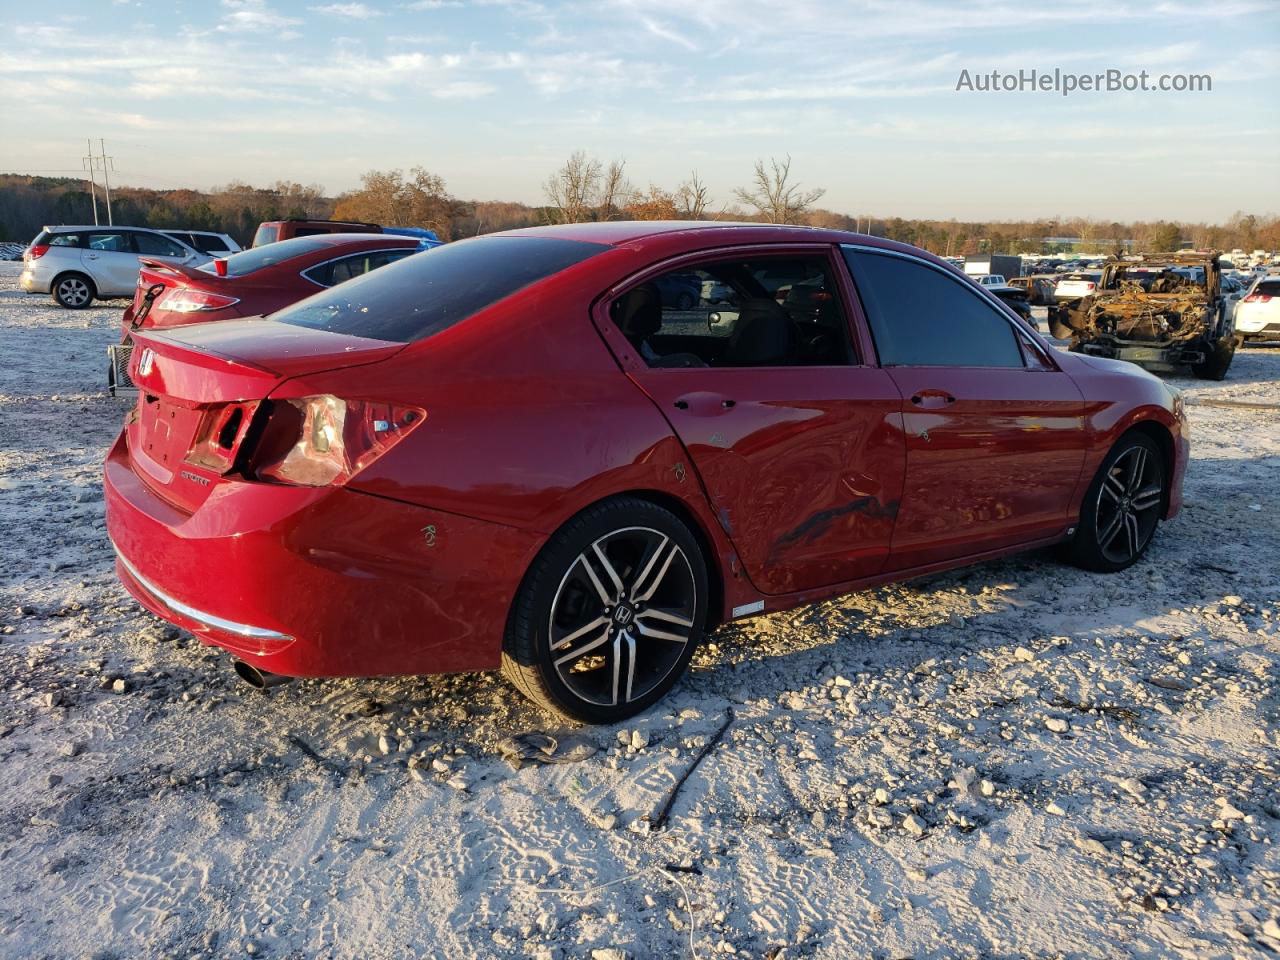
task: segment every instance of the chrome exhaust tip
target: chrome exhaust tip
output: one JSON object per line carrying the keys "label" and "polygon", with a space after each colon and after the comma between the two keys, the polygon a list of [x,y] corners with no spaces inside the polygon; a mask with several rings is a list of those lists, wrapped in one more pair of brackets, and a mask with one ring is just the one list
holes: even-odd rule
{"label": "chrome exhaust tip", "polygon": [[235,673],[243,680],[251,686],[257,689],[266,689],[290,683],[295,678],[261,670],[247,662],[236,659],[233,665]]}

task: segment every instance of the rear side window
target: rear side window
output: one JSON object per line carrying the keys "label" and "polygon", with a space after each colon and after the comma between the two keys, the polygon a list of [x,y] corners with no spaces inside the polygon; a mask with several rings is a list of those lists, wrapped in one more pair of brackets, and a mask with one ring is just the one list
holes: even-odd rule
{"label": "rear side window", "polygon": [[258,229],[255,234],[252,246],[256,247],[261,246],[275,242],[278,236],[278,225],[270,224],[262,224]]}
{"label": "rear side window", "polygon": [[42,244],[47,244],[51,246],[55,246],[78,247],[82,246],[82,236],[78,234],[63,233],[59,234],[52,234],[44,232],[32,243],[37,245]]}
{"label": "rear side window", "polygon": [[219,235],[194,233],[190,235],[190,244],[200,251],[211,254],[227,252],[230,248],[227,241]]}
{"label": "rear side window", "polygon": [[169,238],[158,234],[140,233],[133,234],[137,252],[144,255],[182,257],[187,255],[187,251],[176,242]]}
{"label": "rear side window", "polygon": [[321,285],[327,287],[349,280],[396,261],[416,251],[411,249],[395,249],[373,250],[324,263],[305,271],[304,276]]}
{"label": "rear side window", "polygon": [[309,238],[303,237],[286,240],[234,254],[226,259],[226,275],[231,276],[244,276],[266,267],[272,266],[294,258],[330,247],[330,242],[324,238]]}
{"label": "rear side window", "polygon": [[272,319],[326,331],[397,342],[408,342],[429,337],[527,286],[544,279],[608,249],[605,245],[544,237],[483,237],[440,246],[425,254],[410,257],[317,294],[272,315]]}
{"label": "rear side window", "polygon": [[1023,355],[1008,317],[959,278],[952,277],[931,266],[897,256],[845,248],[845,253],[871,329],[882,366],[1024,367]]}

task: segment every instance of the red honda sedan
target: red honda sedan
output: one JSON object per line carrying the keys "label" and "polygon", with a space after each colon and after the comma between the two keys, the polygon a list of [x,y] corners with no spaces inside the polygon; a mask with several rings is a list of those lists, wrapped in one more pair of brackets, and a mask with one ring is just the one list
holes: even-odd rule
{"label": "red honda sedan", "polygon": [[417,241],[401,236],[347,233],[299,237],[240,252],[197,268],[143,258],[134,299],[123,315],[121,343],[109,348],[108,386],[112,393],[130,386],[127,375],[135,331],[141,328],[161,328],[268,314],[308,296],[419,251]]}
{"label": "red honda sedan", "polygon": [[[149,610],[235,655],[239,674],[261,686],[297,676],[382,675],[501,669],[518,688],[544,707],[586,722],[614,722],[654,704],[679,678],[699,642],[716,624],[1056,542],[1084,568],[1121,571],[1144,553],[1160,520],[1178,512],[1189,441],[1180,395],[1135,365],[1053,350],[1036,331],[947,263],[912,247],[866,236],[805,228],[705,223],[601,223],[514,231],[455,243],[315,294],[267,318],[135,332],[139,402],[105,461],[107,520],[123,584]],[[659,293],[666,275],[699,278],[704,299],[676,304]]]}

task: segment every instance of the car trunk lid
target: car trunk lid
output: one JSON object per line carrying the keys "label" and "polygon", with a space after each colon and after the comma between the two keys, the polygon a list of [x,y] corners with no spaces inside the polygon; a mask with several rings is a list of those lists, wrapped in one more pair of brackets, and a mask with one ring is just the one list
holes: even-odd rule
{"label": "car trunk lid", "polygon": [[163,331],[137,330],[130,374],[139,391],[138,404],[126,427],[131,456],[137,473],[153,491],[176,507],[192,512],[235,472],[243,445],[272,390],[286,379],[305,374],[381,361],[404,349],[404,344],[332,333],[259,319],[193,325]]}

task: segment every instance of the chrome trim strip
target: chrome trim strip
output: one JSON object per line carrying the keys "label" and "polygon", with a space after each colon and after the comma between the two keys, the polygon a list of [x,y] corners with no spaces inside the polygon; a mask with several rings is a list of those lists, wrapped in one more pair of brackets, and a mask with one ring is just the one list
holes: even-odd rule
{"label": "chrome trim strip", "polygon": [[177,600],[162,592],[142,576],[117,547],[112,543],[116,555],[120,562],[138,584],[167,607],[172,610],[208,626],[250,639],[261,640],[287,640],[292,641],[292,637],[276,631],[230,621],[201,611]]}
{"label": "chrome trim strip", "polygon": [[735,619],[741,617],[762,612],[765,604],[763,600],[759,600],[751,603],[734,607],[731,612],[731,617]]}

